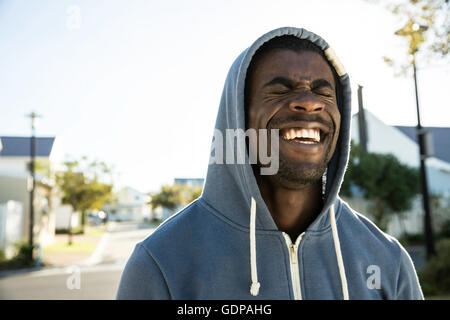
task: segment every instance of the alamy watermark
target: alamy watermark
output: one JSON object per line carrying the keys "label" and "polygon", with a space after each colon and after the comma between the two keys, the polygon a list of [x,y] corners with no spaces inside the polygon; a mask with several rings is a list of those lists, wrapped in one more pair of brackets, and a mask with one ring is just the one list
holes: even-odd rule
{"label": "alamy watermark", "polygon": [[70,30],[80,29],[81,25],[81,8],[77,5],[71,5],[66,8],[67,17],[66,22],[66,27]]}
{"label": "alamy watermark", "polygon": [[71,265],[73,266],[69,266],[66,270],[66,273],[69,273],[70,275],[66,280],[66,285],[67,289],[72,290],[77,289],[77,290],[81,289],[81,271],[80,267],[76,265]]}
{"label": "alamy watermark", "polygon": [[[257,130],[250,128],[245,131],[242,129],[227,129],[223,133],[220,129],[215,129],[213,139],[209,164],[245,164],[247,160],[249,164],[253,164],[260,163],[260,175],[274,175],[278,172],[279,166],[279,129],[270,129],[272,130],[262,129]],[[247,140],[248,142],[248,158],[247,155]],[[270,135],[270,145],[268,140]]]}
{"label": "alamy watermark", "polygon": [[381,289],[381,271],[379,266],[375,265],[371,265],[367,267],[366,273],[370,275],[368,277],[366,282],[367,288],[372,290],[375,289]]}

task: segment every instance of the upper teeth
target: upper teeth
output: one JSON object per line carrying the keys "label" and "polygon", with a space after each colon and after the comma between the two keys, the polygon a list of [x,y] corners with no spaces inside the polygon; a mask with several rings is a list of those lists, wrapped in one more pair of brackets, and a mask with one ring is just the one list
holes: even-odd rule
{"label": "upper teeth", "polygon": [[291,129],[287,129],[283,130],[283,137],[286,139],[291,140],[297,138],[308,138],[312,139],[316,142],[320,142],[320,130],[317,128],[308,129],[302,128],[289,128]]}

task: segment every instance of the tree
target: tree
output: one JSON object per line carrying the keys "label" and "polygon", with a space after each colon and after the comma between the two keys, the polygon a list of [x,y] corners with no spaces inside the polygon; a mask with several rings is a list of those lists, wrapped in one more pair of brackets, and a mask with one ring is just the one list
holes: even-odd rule
{"label": "tree", "polygon": [[35,160],[35,172],[44,176],[49,177],[47,178],[52,178],[52,172],[50,162],[49,160]]}
{"label": "tree", "polygon": [[182,205],[185,201],[183,192],[184,186],[179,184],[175,184],[171,185],[166,185],[162,186],[160,191],[151,195],[151,201],[150,203],[153,209],[159,207],[163,207],[168,209],[173,210],[180,205]]}
{"label": "tree", "polygon": [[203,190],[203,186],[197,185],[193,187],[188,189],[187,191],[188,193],[186,197],[186,203],[189,203],[193,201],[201,196]]}
{"label": "tree", "polygon": [[438,237],[450,237],[450,197],[447,197],[442,194],[430,194],[430,203],[432,208],[433,216],[433,230],[436,230],[438,234]]}
{"label": "tree", "polygon": [[352,143],[352,149],[347,170],[341,190],[342,195],[350,197],[354,194],[354,186],[361,191],[365,199],[371,200],[372,205],[370,212],[374,218],[376,223],[380,228],[385,229],[387,225],[389,215],[406,211],[411,209],[413,200],[419,191],[419,174],[417,169],[414,169],[400,163],[396,157],[390,154],[366,153],[362,152],[361,147]]}
{"label": "tree", "polygon": [[166,185],[162,186],[160,191],[155,193],[151,194],[151,199],[150,203],[153,209],[158,207],[162,207],[166,208],[170,210],[174,210],[178,207],[189,203],[193,201],[201,195],[203,187],[199,186],[190,187],[184,184],[175,184],[171,185]]}
{"label": "tree", "polygon": [[[408,41],[408,55],[414,55],[420,49],[422,54],[423,60],[436,60],[448,58],[450,37],[450,15],[449,0],[379,0],[375,1],[371,0],[372,3],[380,3],[404,23],[404,27],[395,34],[405,37]],[[399,70],[398,75],[406,74],[407,70],[410,69],[410,60],[407,56],[400,64],[389,57],[384,57],[385,62]]]}
{"label": "tree", "polygon": [[[83,157],[80,161],[68,161],[64,162],[64,170],[56,173],[56,182],[58,186],[63,194],[62,199],[62,203],[71,205],[74,211],[80,211],[82,214],[81,222],[83,229],[86,223],[86,215],[88,210],[100,210],[106,202],[111,198],[113,185],[112,180],[107,183],[101,181],[112,172],[104,162],[96,162],[98,161],[89,162],[87,158]],[[71,229],[71,219],[69,219],[69,244],[72,244]]]}

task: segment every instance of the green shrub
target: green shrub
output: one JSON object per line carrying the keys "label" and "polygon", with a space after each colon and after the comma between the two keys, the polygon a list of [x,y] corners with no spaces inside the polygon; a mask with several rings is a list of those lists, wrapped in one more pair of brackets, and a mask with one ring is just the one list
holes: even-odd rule
{"label": "green shrub", "polygon": [[0,249],[0,264],[4,263],[6,260],[6,256],[4,250]]}
{"label": "green shrub", "polygon": [[439,235],[441,237],[450,238],[450,220],[448,220],[444,222],[442,226],[441,231]]}
{"label": "green shrub", "polygon": [[25,266],[29,266],[33,265],[34,261],[33,258],[32,253],[35,246],[31,245],[27,243],[17,243],[16,245],[15,243],[16,250],[16,254],[13,259],[14,260],[20,265]]}
{"label": "green shrub", "polygon": [[12,258],[8,260],[6,258],[2,260],[0,256],[0,270],[7,269],[13,269],[20,268],[29,267],[33,266],[35,262],[31,255],[31,253],[35,246],[31,246],[30,244],[23,242],[19,242],[14,244],[15,250],[15,254]]}
{"label": "green shrub", "polygon": [[413,234],[407,233],[405,232],[401,237],[399,240],[404,246],[418,245],[422,245],[424,242],[424,237],[423,233],[417,234]]}
{"label": "green shrub", "polygon": [[429,260],[423,270],[419,274],[424,295],[435,295],[450,294],[450,238],[439,240],[436,246],[436,255]]}
{"label": "green shrub", "polygon": [[[82,226],[77,226],[79,227],[72,228],[72,235],[80,235],[84,234],[85,230],[84,229]],[[67,234],[69,233],[68,229],[57,229],[55,232],[55,234]]]}

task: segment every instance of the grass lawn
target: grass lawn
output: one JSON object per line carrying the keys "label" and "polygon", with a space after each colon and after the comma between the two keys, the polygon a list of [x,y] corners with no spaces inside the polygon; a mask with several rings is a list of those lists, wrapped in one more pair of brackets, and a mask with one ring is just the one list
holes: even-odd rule
{"label": "grass lawn", "polygon": [[68,245],[67,241],[59,242],[53,244],[43,249],[43,254],[50,253],[81,253],[88,254],[94,251],[97,245],[97,242],[87,241],[80,241],[74,238],[72,245]]}
{"label": "grass lawn", "polygon": [[68,254],[72,253],[77,254],[89,254],[93,252],[98,244],[101,237],[106,231],[102,228],[98,228],[86,227],[84,235],[73,235],[72,245],[68,245],[68,242],[65,236],[61,239],[54,243],[42,249],[44,254],[55,253],[61,253]]}
{"label": "grass lawn", "polygon": [[94,228],[87,228],[86,230],[86,234],[87,236],[96,237],[101,237],[105,232],[105,230],[104,229]]}

